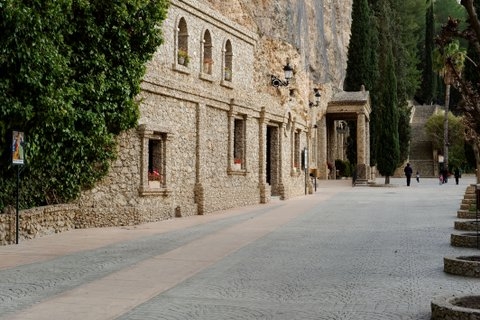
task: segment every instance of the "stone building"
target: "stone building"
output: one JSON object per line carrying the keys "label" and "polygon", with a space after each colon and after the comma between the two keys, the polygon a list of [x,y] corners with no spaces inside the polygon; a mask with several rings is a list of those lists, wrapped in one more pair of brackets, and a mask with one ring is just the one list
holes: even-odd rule
{"label": "stone building", "polygon": [[[365,167],[363,179],[368,181],[368,125],[369,105],[368,90],[345,95],[339,88],[343,82],[348,31],[335,29],[335,22],[344,17],[349,29],[350,11],[329,2],[317,1],[291,1],[299,13],[294,19],[303,17],[306,21],[297,21],[299,28],[297,35],[319,35],[308,29],[320,20],[307,21],[316,14],[322,14],[323,25],[314,29],[322,33],[322,47],[308,55],[308,46],[294,37],[297,44],[287,42],[280,29],[274,37],[262,31],[276,29],[259,20],[258,12],[243,20],[239,19],[238,12],[230,12],[221,1],[172,0],[167,17],[162,27],[164,42],[150,61],[139,98],[141,115],[137,128],[124,133],[119,138],[118,158],[113,165],[110,174],[92,190],[84,192],[78,202],[77,218],[79,227],[131,224],[166,219],[171,217],[204,214],[228,208],[269,202],[273,196],[286,199],[312,191],[311,180],[306,177],[311,173],[322,179],[329,178],[328,162],[336,160],[331,150],[338,147],[335,130],[340,120],[356,120],[359,150],[359,164]],[[285,65],[292,66],[293,78],[288,81],[281,74]],[[319,59],[324,59],[326,65],[316,71]]]}
{"label": "stone building", "polygon": [[[345,141],[349,131],[345,124],[355,122],[357,145],[357,173],[359,183],[367,183],[373,171],[369,166],[369,125],[370,102],[368,91],[342,92],[347,60],[346,54],[350,33],[352,0],[339,1],[317,0],[171,0],[167,17],[162,26],[164,41],[148,65],[139,96],[140,117],[137,127],[118,136],[118,156],[108,175],[92,189],[84,192],[75,203],[35,208],[21,212],[19,223],[19,238],[30,238],[77,228],[130,225],[182,216],[205,214],[223,209],[269,202],[274,197],[284,200],[313,192],[310,174],[320,179],[335,179],[335,171],[331,164],[345,156]],[[0,244],[14,243],[16,236],[15,211],[0,216]]]}

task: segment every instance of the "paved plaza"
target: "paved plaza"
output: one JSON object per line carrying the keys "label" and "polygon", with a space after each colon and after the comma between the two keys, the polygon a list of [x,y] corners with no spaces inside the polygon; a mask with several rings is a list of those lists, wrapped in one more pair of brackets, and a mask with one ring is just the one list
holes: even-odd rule
{"label": "paved plaza", "polygon": [[480,282],[476,279],[450,275],[443,272],[443,257],[449,255],[465,255],[478,254],[478,250],[450,246],[450,237],[459,207],[467,186],[475,182],[473,177],[464,177],[457,186],[452,179],[446,185],[439,185],[437,179],[422,179],[407,188],[405,179],[391,179],[392,186],[354,187],[347,180],[319,181],[315,194],[207,215],[181,218],[138,226],[79,230],[39,238],[0,248],[0,319],[42,320],[63,319],[81,320],[104,319],[140,320],[153,319],[192,320],[259,319],[290,320],[294,319],[371,320],[399,319],[404,320],[430,320],[430,302],[434,296],[455,293],[480,293]]}

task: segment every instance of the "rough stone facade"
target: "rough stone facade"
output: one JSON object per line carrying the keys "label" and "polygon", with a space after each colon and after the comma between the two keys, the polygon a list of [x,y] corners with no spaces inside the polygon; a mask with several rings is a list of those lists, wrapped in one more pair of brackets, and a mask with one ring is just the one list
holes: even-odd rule
{"label": "rough stone facade", "polygon": [[[55,205],[30,209],[22,211],[19,221],[19,239],[30,239],[41,236],[56,233],[67,231],[75,228],[76,205]],[[0,214],[0,245],[12,244],[16,242],[16,211],[11,208],[4,214]]]}
{"label": "rough stone facade", "polygon": [[[83,195],[79,203],[85,214],[115,215],[116,210],[137,211],[141,221],[152,221],[174,217],[207,213],[228,208],[268,202],[272,195],[284,199],[303,194],[305,189],[305,170],[319,166],[311,158],[306,169],[302,160],[303,150],[312,148],[312,127],[327,109],[312,110],[309,106],[315,88],[320,87],[324,94],[333,93],[332,77],[323,76],[324,83],[313,83],[318,73],[308,73],[305,66],[316,59],[306,59],[310,45],[295,49],[291,43],[298,42],[301,32],[293,32],[294,27],[311,28],[312,19],[319,13],[342,14],[332,3],[319,6],[319,2],[280,2],[278,9],[282,11],[296,9],[295,24],[289,22],[293,29],[279,30],[277,35],[266,36],[257,30],[272,32],[275,28],[263,22],[259,23],[258,11],[244,3],[212,1],[208,2],[180,0],[171,2],[167,19],[163,25],[164,42],[150,63],[142,87],[141,102],[141,116],[138,128],[127,133],[120,138],[119,157],[110,176],[101,184]],[[294,68],[294,79],[288,88],[274,88],[269,84],[270,74],[280,74],[288,56]],[[159,181],[152,181],[152,140],[159,140],[162,145]],[[340,17],[319,29],[315,18],[314,30],[306,33],[308,40],[318,44],[311,36],[323,30],[322,37],[334,38],[331,28]],[[334,57],[328,58],[328,52],[346,52],[344,34],[334,47],[323,48],[325,61],[337,61]],[[185,66],[177,59],[181,51],[188,51],[189,63]],[[344,58],[342,67],[323,66],[330,70],[344,70],[346,63]],[[340,72],[335,71],[337,82],[344,81]],[[232,72],[227,78],[226,68]],[[272,8],[263,2],[264,8]],[[266,15],[273,13],[266,9]]]}
{"label": "rough stone facade", "polygon": [[[325,120],[329,100],[341,90],[345,76],[347,47],[350,33],[352,0],[340,3],[320,0],[246,0],[172,0],[162,28],[164,41],[148,65],[139,99],[141,116],[136,128],[122,134],[118,139],[118,156],[108,176],[91,190],[84,192],[75,204],[75,228],[133,224],[212,212],[229,208],[269,202],[272,196],[285,199],[304,194],[306,186],[312,191],[311,180],[305,177],[312,172],[321,178],[327,178],[327,149],[334,147],[325,143],[327,132],[316,130]],[[283,80],[283,67],[288,61],[293,68],[293,77],[287,86],[274,87],[271,83],[272,74]],[[315,88],[322,96],[319,104],[313,104]]]}

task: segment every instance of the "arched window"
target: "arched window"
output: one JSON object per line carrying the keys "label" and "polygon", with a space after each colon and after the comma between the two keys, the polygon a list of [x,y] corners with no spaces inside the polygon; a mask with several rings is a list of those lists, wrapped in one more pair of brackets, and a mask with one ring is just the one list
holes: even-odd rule
{"label": "arched window", "polygon": [[203,41],[203,72],[208,74],[212,74],[212,66],[214,62],[212,52],[212,38],[210,33],[207,29],[204,34]]}
{"label": "arched window", "polygon": [[177,63],[184,66],[188,66],[188,65],[190,58],[188,48],[188,33],[187,24],[184,18],[181,18],[178,25],[177,32],[178,32],[177,37]]}
{"label": "arched window", "polygon": [[224,80],[229,81],[233,80],[232,79],[233,63],[233,56],[232,45],[230,40],[227,40],[225,44],[224,57]]}

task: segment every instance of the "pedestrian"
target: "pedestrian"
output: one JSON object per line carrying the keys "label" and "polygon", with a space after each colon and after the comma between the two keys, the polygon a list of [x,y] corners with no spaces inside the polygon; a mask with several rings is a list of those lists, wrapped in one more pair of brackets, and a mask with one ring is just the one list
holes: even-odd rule
{"label": "pedestrian", "polygon": [[449,172],[447,168],[443,168],[445,169],[442,169],[442,175],[443,183],[447,183],[448,181],[448,172]]}
{"label": "pedestrian", "polygon": [[406,178],[407,182],[407,186],[410,186],[411,177],[413,172],[412,167],[411,169],[410,163],[407,163],[405,169],[404,167],[404,171]]}
{"label": "pedestrian", "polygon": [[461,176],[461,172],[459,168],[457,166],[454,171],[454,174],[456,185],[460,184],[459,183],[459,179]]}
{"label": "pedestrian", "polygon": [[419,171],[416,172],[416,177],[417,183],[419,183],[420,177]]}

